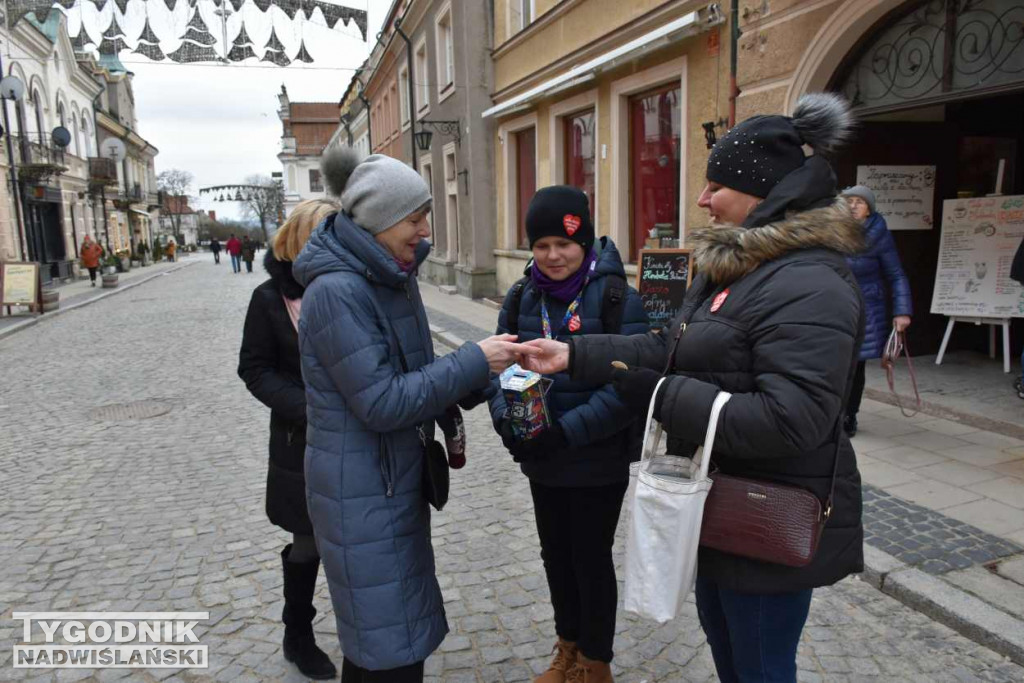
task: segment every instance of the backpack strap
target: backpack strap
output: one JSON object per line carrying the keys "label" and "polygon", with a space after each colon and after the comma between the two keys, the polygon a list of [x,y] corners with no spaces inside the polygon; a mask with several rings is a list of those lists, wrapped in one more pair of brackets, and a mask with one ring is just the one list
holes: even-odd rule
{"label": "backpack strap", "polygon": [[604,334],[618,334],[621,330],[625,304],[627,287],[626,280],[619,274],[606,275],[606,280],[601,310],[601,319]]}
{"label": "backpack strap", "polygon": [[518,335],[519,330],[518,326],[521,302],[524,290],[526,285],[529,280],[529,276],[524,276],[513,285],[511,289],[511,295],[509,299],[507,311],[506,324],[509,334]]}

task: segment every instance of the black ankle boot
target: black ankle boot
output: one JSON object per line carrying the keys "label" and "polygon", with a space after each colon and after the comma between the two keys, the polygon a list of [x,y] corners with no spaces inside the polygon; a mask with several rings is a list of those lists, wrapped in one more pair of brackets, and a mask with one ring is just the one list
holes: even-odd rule
{"label": "black ankle boot", "polygon": [[316,645],[312,624],[316,611],[312,603],[319,566],[319,559],[311,562],[297,563],[289,561],[288,556],[292,547],[289,543],[281,553],[284,576],[284,589],[285,605],[282,617],[285,627],[283,646],[284,656],[287,661],[294,663],[302,674],[312,679],[323,680],[337,678],[337,669],[328,656]]}

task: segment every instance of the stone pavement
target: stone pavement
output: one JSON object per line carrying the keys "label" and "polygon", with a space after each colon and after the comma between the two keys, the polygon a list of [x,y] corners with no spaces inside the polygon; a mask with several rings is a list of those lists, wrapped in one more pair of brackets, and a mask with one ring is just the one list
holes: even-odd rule
{"label": "stone pavement", "polygon": [[[0,680],[302,681],[280,654],[280,552],[288,536],[267,522],[263,513],[268,413],[248,393],[234,372],[248,293],[264,276],[230,273],[230,265],[203,262],[80,309],[49,319],[1,340],[0,439]],[[527,483],[493,434],[485,409],[469,413],[470,464],[453,474],[452,501],[434,520],[437,563],[452,632],[426,665],[430,681],[527,681],[545,665],[553,637],[553,621],[538,550]],[[816,594],[799,653],[800,681],[1011,681],[1024,679],[1024,669],[853,577]],[[11,646],[20,636],[12,610],[210,610],[210,622],[196,631],[210,652],[211,668],[197,671],[151,670],[28,670],[11,668]],[[616,646],[617,679],[625,683],[714,680],[713,667],[691,602],[677,621],[661,627],[620,613]],[[326,587],[321,578],[317,597],[319,638],[332,657],[341,662]],[[135,413],[111,407],[140,401]],[[616,556],[622,558],[621,529]]]}

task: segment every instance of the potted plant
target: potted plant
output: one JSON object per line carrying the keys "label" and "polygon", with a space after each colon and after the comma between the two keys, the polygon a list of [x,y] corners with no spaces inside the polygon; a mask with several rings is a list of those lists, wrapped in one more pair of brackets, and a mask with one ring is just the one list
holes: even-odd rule
{"label": "potted plant", "polygon": [[163,259],[163,253],[164,251],[162,243],[158,241],[156,241],[153,246],[152,255],[153,262],[158,263]]}
{"label": "potted plant", "polygon": [[103,262],[104,265],[102,277],[102,288],[113,288],[118,286],[118,274],[117,270],[120,260],[114,255],[109,255]]}

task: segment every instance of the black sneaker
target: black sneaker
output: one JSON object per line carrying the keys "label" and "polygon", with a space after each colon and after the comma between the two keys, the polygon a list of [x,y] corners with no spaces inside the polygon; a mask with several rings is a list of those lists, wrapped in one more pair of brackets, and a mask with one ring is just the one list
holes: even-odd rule
{"label": "black sneaker", "polygon": [[1014,382],[1014,388],[1019,398],[1024,399],[1024,381],[1022,381],[1022,378],[1017,378]]}
{"label": "black sneaker", "polygon": [[843,428],[848,437],[852,438],[857,434],[858,424],[856,416],[847,415],[844,419]]}

